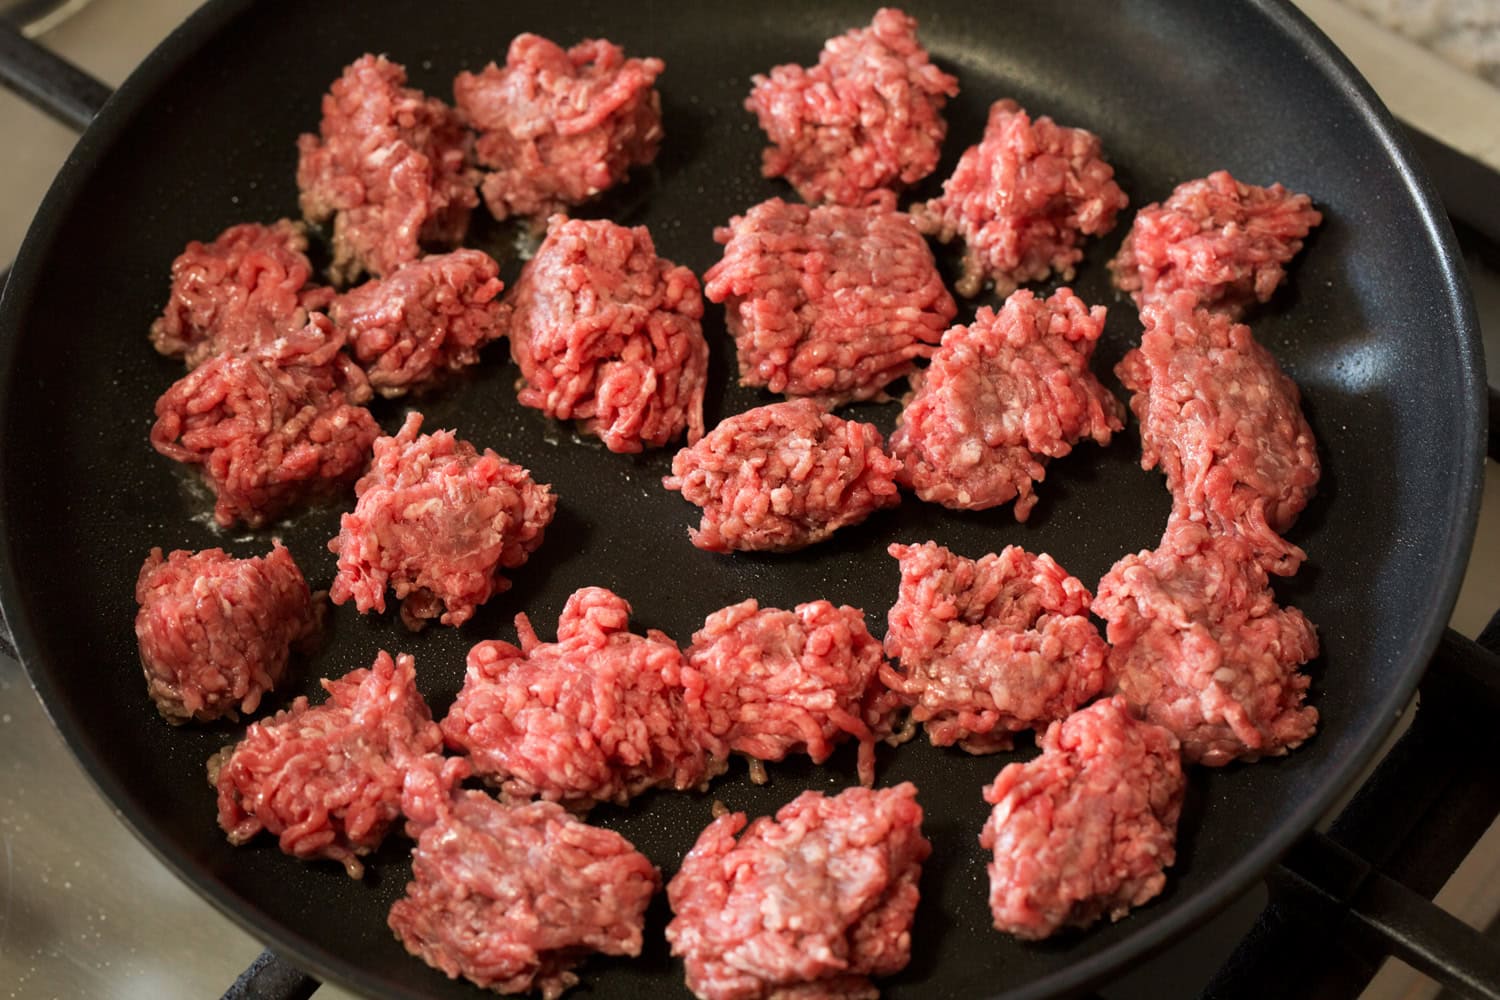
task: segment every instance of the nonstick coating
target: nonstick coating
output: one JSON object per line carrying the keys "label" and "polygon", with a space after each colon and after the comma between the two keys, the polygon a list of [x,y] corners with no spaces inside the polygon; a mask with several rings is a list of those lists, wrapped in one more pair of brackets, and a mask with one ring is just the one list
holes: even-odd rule
{"label": "nonstick coating", "polygon": [[[296,214],[294,137],[317,126],[320,96],[345,64],[369,49],[407,64],[413,84],[447,98],[453,74],[502,58],[513,34],[532,29],[565,43],[596,34],[667,61],[661,84],[667,138],[657,163],[583,213],[649,226],[663,255],[701,272],[718,258],[712,227],[785,187],[758,176],[761,135],[741,106],[751,74],[788,61],[811,63],[825,37],[869,21],[874,3],[519,4],[380,2],[354,4],[210,3],[143,65],[84,137],[37,218],[4,300],[0,387],[4,609],[46,708],[105,794],[173,869],[240,922],[307,969],[375,995],[477,997],[405,954],[384,923],[409,874],[406,839],[394,835],[359,884],[332,864],[301,865],[263,839],[237,850],[219,832],[202,764],[237,728],[169,728],[144,696],[131,626],[135,574],[151,546],[258,553],[283,536],[316,587],[330,583],[338,510],[317,510],[272,530],[228,536],[212,528],[204,491],[147,444],[153,402],[182,369],[151,351],[144,333],[164,302],[170,262],[190,238],[208,239],[230,224]],[[1215,168],[1309,192],[1326,215],[1275,301],[1252,318],[1253,329],[1301,386],[1325,465],[1319,495],[1293,531],[1310,562],[1278,592],[1318,623],[1325,653],[1310,667],[1323,727],[1314,741],[1285,759],[1193,773],[1176,863],[1163,896],[1125,921],[1027,946],[989,929],[979,790],[1006,763],[1035,753],[1030,736],[1013,753],[977,758],[916,743],[881,754],[878,783],[917,782],[935,852],[924,873],[910,967],[885,988],[890,998],[1034,995],[1084,984],[1196,923],[1244,889],[1347,785],[1405,704],[1452,602],[1472,534],[1481,464],[1478,341],[1447,225],[1365,85],[1300,16],[1279,4],[1069,3],[911,4],[935,60],[960,78],[942,167],[917,194],[932,194],[1000,96],[1098,133],[1135,208]],[[466,627],[406,634],[393,617],[334,611],[330,642],[304,664],[278,704],[389,649],[415,653],[423,691],[440,716],[460,685],[465,650],[481,637],[513,638],[512,615],[525,609],[547,636],[567,595],[585,584],[612,587],[635,605],[637,627],[660,627],[685,644],[708,613],[749,596],[775,607],[821,598],[861,606],[879,636],[899,577],[887,543],[936,539],[971,557],[1012,544],[1050,553],[1091,587],[1119,556],[1156,544],[1169,507],[1160,475],[1140,470],[1135,430],[1051,464],[1029,523],[1017,525],[1008,509],[963,515],[911,501],[800,555],[714,557],[687,544],[696,510],[658,485],[671,455],[616,456],[517,405],[504,345],[493,346],[477,371],[427,398],[375,407],[388,431],[413,404],[439,425],[524,464],[562,498],[544,547]],[[833,791],[853,783],[852,748],[824,766],[774,764],[770,785],[753,787],[740,763],[706,795],[650,794],[627,810],[597,809],[592,819],[624,832],[670,877],[719,798],[732,808],[766,814],[809,787]],[[592,960],[580,971],[597,996],[662,998],[688,995],[660,936],[667,910],[658,898],[640,961]],[[1109,290],[1105,268],[1130,220],[1090,247],[1073,288],[1111,311],[1095,369],[1106,374],[1139,333],[1134,307]],[[708,424],[768,399],[730,385],[733,353],[718,306],[704,320],[714,354]],[[517,271],[515,233],[480,221],[473,238]],[[889,431],[896,405],[854,408]]]}

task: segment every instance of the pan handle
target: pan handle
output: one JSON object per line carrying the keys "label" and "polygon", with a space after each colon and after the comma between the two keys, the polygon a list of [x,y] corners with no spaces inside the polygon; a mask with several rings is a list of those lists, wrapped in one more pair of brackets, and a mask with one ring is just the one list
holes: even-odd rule
{"label": "pan handle", "polygon": [[8,22],[0,21],[0,83],[63,125],[80,133],[84,131],[113,92],[110,87],[42,46],[24,37],[20,31]]}
{"label": "pan handle", "polygon": [[321,985],[317,981],[284,961],[268,949],[262,952],[223,995],[221,1000],[308,1000]]}

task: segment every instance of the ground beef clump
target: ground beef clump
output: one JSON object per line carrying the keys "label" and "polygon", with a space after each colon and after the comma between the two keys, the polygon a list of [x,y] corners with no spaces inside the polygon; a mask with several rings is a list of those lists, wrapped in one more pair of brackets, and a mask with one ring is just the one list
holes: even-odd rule
{"label": "ground beef clump", "polygon": [[705,273],[705,292],[711,301],[725,303],[727,327],[735,338],[741,383],[792,396],[810,396],[825,406],[883,397],[885,385],[914,371],[916,359],[929,357],[957,309],[941,278],[929,247],[906,214],[895,211],[894,198],[886,197],[864,207],[790,205],[778,198],[761,203],[714,232],[716,240],[725,246],[723,259]]}
{"label": "ground beef clump", "polygon": [[913,489],[920,498],[957,509],[985,509],[1014,500],[1017,521],[1025,521],[1037,500],[1032,484],[1045,478],[1045,459],[1064,456],[1084,437],[1106,446],[1123,425],[1123,408],[1090,371],[1089,361],[1106,320],[1104,307],[1090,308],[1065,287],[1044,300],[1023,289],[1013,293],[998,313],[986,306],[979,309],[973,324],[949,329],[930,366],[912,379],[914,388],[891,438],[892,454],[904,464],[897,481]]}
{"label": "ground beef clump", "polygon": [[1109,665],[1117,692],[1144,717],[1176,733],[1188,761],[1214,766],[1284,754],[1314,735],[1318,711],[1303,703],[1311,680],[1297,668],[1319,654],[1315,628],[1299,610],[1277,606],[1265,572],[1251,557],[1248,545],[1239,538],[1214,534],[1200,524],[1181,522],[1169,527],[1158,549],[1124,557],[1102,580],[1092,610],[1108,622],[1107,635],[1112,646]]}
{"label": "ground beef clump", "polygon": [[203,721],[254,713],[265,695],[283,678],[292,646],[304,646],[318,635],[323,605],[314,599],[290,552],[276,539],[269,555],[237,560],[218,548],[194,552],[178,550],[164,557],[160,548],[153,548],[137,577],[135,630],[149,695],[168,722]]}
{"label": "ground beef clump", "polygon": [[932,850],[921,830],[922,810],[916,801],[916,788],[909,782],[887,789],[852,788],[832,797],[806,791],[771,817],[759,817],[747,826],[745,813],[723,814],[704,830],[666,890],[675,915],[665,932],[673,953],[685,959],[688,986],[701,1000],[769,1000],[774,997],[877,998],[879,993],[869,978],[894,974],[906,966],[910,953],[910,927],[918,901],[921,866]]}
{"label": "ground beef clump", "polygon": [[636,957],[641,952],[645,909],[660,885],[659,871],[619,833],[586,824],[552,802],[505,805],[478,791],[461,791],[439,811],[436,821],[422,829],[413,852],[413,879],[391,909],[388,924],[409,952],[455,979],[460,975],[482,988],[505,994],[536,992],[552,1000],[579,981],[572,969],[591,952]]}
{"label": "ground beef clump", "polygon": [[372,280],[336,298],[329,313],[337,326],[346,333],[351,351],[367,373],[371,386],[383,396],[394,397],[430,383],[444,371],[457,371],[478,361],[480,347],[504,334],[504,309],[499,298],[504,286],[498,277],[498,264],[481,250],[465,249],[403,263],[384,278]]}
{"label": "ground beef clump", "polygon": [[1123,385],[1134,393],[1129,406],[1140,421],[1143,468],[1162,467],[1174,501],[1172,520],[1204,523],[1215,532],[1236,535],[1248,542],[1255,559],[1271,573],[1292,575],[1305,558],[1303,550],[1281,537],[1312,496],[1321,473],[1315,438],[1301,410],[1298,388],[1246,326],[1233,323],[1227,316],[1195,309],[1196,296],[1179,290],[1160,307],[1145,310],[1141,347],[1128,353],[1115,370]]}
{"label": "ground beef clump", "polygon": [[1082,256],[1081,238],[1109,233],[1128,199],[1113,179],[1114,169],[1102,159],[1101,141],[1087,130],[1057,126],[1048,116],[1033,119],[1013,100],[999,100],[991,108],[983,141],[964,152],[953,175],[944,183],[943,196],[911,209],[919,228],[946,243],[959,236],[966,242],[962,276],[955,286],[962,296],[977,296],[986,281],[992,281],[997,295],[1007,295],[1020,284],[1046,279],[1053,271],[1070,281]]}
{"label": "ground beef clump", "polygon": [[498,640],[481,641],[468,654],[465,682],[442,726],[449,747],[467,754],[474,771],[496,786],[507,801],[539,796],[580,810],[602,801],[623,805],[646,788],[700,789],[725,766],[726,749],[710,732],[702,702],[703,679],[690,669],[674,641],[655,629],[643,636],[629,632],[630,604],[604,588],[584,588],[572,594],[559,620],[557,642],[541,643],[524,613],[516,618],[520,647]]}
{"label": "ground beef clump", "polygon": [[216,500],[213,518],[225,528],[239,521],[256,529],[296,506],[335,495],[359,475],[381,430],[363,403],[372,397],[368,381],[359,367],[340,350],[345,340],[323,313],[313,313],[307,326],[250,353],[218,355],[179,380],[157,401],[150,443],[164,456],[199,467]]}
{"label": "ground beef clump", "polygon": [[699,528],[688,531],[693,545],[709,551],[791,551],[824,540],[837,529],[862,522],[874,511],[900,503],[894,477],[900,465],[883,452],[881,435],[872,424],[844,420],[824,412],[810,399],[761,406],[723,421],[696,445],[679,451],[663,484],[704,509]]}
{"label": "ground beef clump", "polygon": [[1323,220],[1306,195],[1294,194],[1278,183],[1266,188],[1240,183],[1223,170],[1178,186],[1164,203],[1153,203],[1140,210],[1115,259],[1109,264],[1117,287],[1131,294],[1139,308],[1161,303],[1179,289],[1193,293],[1199,306],[1238,319],[1251,304],[1267,302],[1285,275],[1285,265],[1301,250],[1305,236]]}
{"label": "ground beef clump", "polygon": [[1101,700],[1050,726],[1039,740],[1043,753],[1029,762],[1008,764],[984,792],[984,800],[995,806],[980,836],[981,847],[994,853],[989,865],[990,903],[996,929],[1030,941],[1047,938],[1065,926],[1086,927],[1107,914],[1114,921],[1158,895],[1165,884],[1164,869],[1175,862],[1175,838],[1185,787],[1177,739],[1167,730],[1134,718],[1120,698]]}
{"label": "ground beef clump", "polygon": [[707,377],[708,347],[701,330],[703,304],[698,281],[692,271],[659,257],[646,227],[627,228],[605,220],[571,220],[554,215],[542,245],[522,271],[509,299],[511,351],[524,379],[518,400],[559,420],[577,420],[585,432],[598,436],[611,451],[631,453],[666,445],[686,431],[691,444],[703,435],[702,405]]}
{"label": "ground beef clump", "polygon": [[602,39],[587,39],[566,50],[546,38],[525,32],[511,42],[504,70],[491,63],[480,73],[461,72],[453,83],[457,107],[479,134],[475,149],[478,164],[489,169],[481,185],[485,202],[496,220],[517,216],[539,221],[569,206],[579,204],[623,181],[631,167],[653,162],[663,136],[659,95],[653,84],[665,67],[661,59],[626,58],[621,47]]}
{"label": "ground beef clump", "polygon": [[247,352],[305,327],[309,311],[325,309],[335,293],[331,289],[308,284],[313,269],[306,255],[308,245],[303,225],[283,219],[269,226],[251,222],[230,227],[209,244],[192,241],[173,262],[170,297],[162,315],[151,325],[150,338],[154,347],[163,355],[182,358],[190,369],[223,352]]}
{"label": "ground beef clump", "polygon": [[1088,617],[1091,594],[1048,555],[1033,555],[1016,546],[970,561],[933,542],[917,545],[891,545],[888,552],[900,561],[901,577],[897,601],[889,611],[885,650],[901,667],[882,667],[884,683],[913,700],[912,722],[922,722],[934,746],[958,745],[973,754],[1011,749],[1013,732],[1043,727],[1066,716],[1099,694],[1106,686],[1106,645]]}
{"label": "ground beef clump", "polygon": [[767,75],[756,75],[745,108],[755,114],[772,144],[762,155],[765,177],[785,177],[805,201],[858,205],[875,189],[899,190],[926,177],[936,168],[947,127],[940,110],[958,91],[958,80],[933,65],[917,38],[917,21],[896,8],[881,8],[868,28],[852,30],[825,43],[817,65],[809,69],[793,64],[777,66]]}
{"label": "ground beef clump", "polygon": [[401,602],[401,621],[418,631],[432,618],[456,627],[469,619],[477,607],[512,585],[499,571],[521,567],[539,545],[555,511],[556,501],[548,486],[535,483],[528,471],[487,449],[482,453],[447,430],[421,435],[422,415],[412,411],[396,436],[376,439],[369,471],[356,485],[357,507],[342,516],[340,533],[328,546],[338,557],[338,570],[329,594],[336,605],[354,599],[359,613],[384,612],[387,586]]}
{"label": "ground beef clump", "polygon": [[366,54],[348,66],[323,99],[320,135],[304,134],[298,140],[299,161],[297,175],[302,213],[313,224],[333,219],[331,276],[335,282],[349,282],[362,273],[380,277],[419,257],[421,245],[448,248],[458,243],[466,232],[471,211],[477,204],[477,171],[469,164],[468,137],[458,113],[441,101],[406,86],[405,68],[380,56]]}

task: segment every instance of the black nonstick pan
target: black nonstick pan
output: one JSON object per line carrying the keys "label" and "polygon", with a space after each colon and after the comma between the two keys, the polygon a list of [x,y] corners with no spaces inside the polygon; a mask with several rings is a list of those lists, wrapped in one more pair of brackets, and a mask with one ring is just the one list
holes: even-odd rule
{"label": "black nonstick pan", "polygon": [[[164,303],[170,262],[186,243],[237,223],[296,214],[295,136],[317,127],[319,98],[344,65],[369,50],[406,64],[413,84],[448,98],[453,74],[502,57],[515,33],[534,30],[564,43],[599,35],[667,61],[661,87],[667,138],[657,163],[581,213],[649,226],[663,255],[701,272],[718,258],[712,227],[785,187],[758,176],[761,136],[741,106],[751,74],[787,61],[812,63],[824,38],[871,20],[870,4],[519,4],[488,2],[317,4],[225,0],[208,4],[140,66],[86,132],[37,216],[0,305],[0,598],[22,660],[53,719],[102,792],[172,870],[298,966],[371,995],[477,997],[404,953],[384,923],[409,874],[408,841],[393,835],[358,884],[334,864],[301,865],[264,840],[236,850],[217,829],[203,761],[238,732],[236,727],[170,728],[145,698],[132,633],[134,577],[151,546],[261,553],[280,535],[317,587],[331,580],[338,508],[318,509],[264,531],[228,534],[212,528],[205,492],[146,443],[154,401],[182,371],[150,350],[145,331]],[[1311,667],[1320,734],[1287,758],[1193,774],[1176,863],[1163,896],[1123,921],[1028,946],[990,930],[979,830],[987,812],[978,792],[1003,764],[1035,753],[1028,737],[1011,753],[979,758],[913,743],[880,756],[878,782],[915,781],[935,850],[924,875],[910,967],[885,986],[888,997],[1038,996],[1081,988],[1199,923],[1244,890],[1349,787],[1408,701],[1453,602],[1470,543],[1478,501],[1483,409],[1476,328],[1449,227],[1388,114],[1319,32],[1284,3],[1282,2],[911,3],[935,60],[961,79],[942,167],[916,195],[932,194],[1000,96],[1098,133],[1135,208],[1212,169],[1309,192],[1326,215],[1280,294],[1250,322],[1302,388],[1325,468],[1319,495],[1291,536],[1310,553],[1307,567],[1277,590],[1318,624],[1325,652]],[[395,619],[336,609],[328,643],[304,662],[277,705],[390,649],[414,653],[426,697],[441,716],[461,682],[464,652],[482,637],[513,637],[511,618],[524,609],[546,636],[572,590],[607,585],[634,603],[637,626],[660,628],[685,643],[709,612],[752,595],[775,607],[821,598],[862,607],[879,636],[899,578],[887,543],[936,539],[971,557],[1012,544],[1050,553],[1091,587],[1119,556],[1156,544],[1170,506],[1159,475],[1140,470],[1134,431],[1051,464],[1031,520],[1019,526],[1006,509],[963,515],[910,501],[797,556],[710,556],[687,544],[696,510],[658,485],[671,455],[615,456],[515,403],[515,369],[497,344],[474,373],[425,398],[377,404],[381,425],[394,430],[409,406],[528,467],[562,498],[540,553],[465,627],[408,634]],[[760,815],[809,788],[836,790],[855,781],[852,747],[822,767],[788,761],[757,788],[739,763],[705,795],[655,794],[592,819],[622,831],[670,875],[709,817],[713,800]],[[660,934],[668,913],[658,900],[640,961],[592,960],[580,972],[598,997],[687,996]],[[1134,307],[1109,289],[1105,267],[1129,222],[1090,247],[1072,288],[1111,310],[1096,369],[1106,374],[1139,334]],[[732,385],[733,353],[716,306],[704,324],[714,352],[708,423],[768,399]],[[500,256],[509,280],[519,267],[516,232],[478,219],[469,241]],[[889,431],[895,405],[851,408]]]}

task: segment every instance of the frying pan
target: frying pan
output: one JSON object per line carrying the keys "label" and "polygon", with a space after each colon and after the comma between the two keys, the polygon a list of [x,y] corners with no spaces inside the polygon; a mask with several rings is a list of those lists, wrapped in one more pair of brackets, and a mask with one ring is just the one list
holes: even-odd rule
{"label": "frying pan", "polygon": [[[454,73],[500,59],[514,34],[531,29],[563,42],[598,34],[667,61],[661,86],[667,139],[657,163],[581,213],[649,226],[663,255],[701,272],[717,258],[712,226],[784,188],[757,175],[761,137],[741,105],[751,74],[782,62],[812,63],[824,38],[870,20],[875,4],[505,4],[468,0],[414,7],[394,0],[338,5],[222,0],[206,5],[141,65],[85,133],[36,217],[0,307],[0,600],[22,660],[52,718],[101,791],[170,868],[242,925],[302,967],[370,995],[475,997],[403,953],[383,922],[409,875],[408,841],[393,835],[358,884],[332,864],[301,865],[263,841],[232,849],[217,828],[202,762],[239,731],[232,725],[171,729],[143,696],[132,632],[134,578],[150,546],[262,553],[280,535],[316,586],[331,580],[338,509],[315,509],[264,532],[224,533],[211,526],[205,492],[146,443],[153,401],[181,371],[149,350],[144,333],[164,302],[170,262],[190,238],[209,238],[234,222],[296,213],[294,136],[317,126],[319,97],[345,64],[365,51],[385,52],[408,67],[412,84],[446,97]],[[885,984],[888,997],[1041,996],[1080,989],[1196,925],[1238,895],[1324,813],[1372,755],[1408,700],[1451,607],[1472,537],[1480,489],[1482,401],[1476,326],[1449,227],[1388,114],[1334,48],[1296,11],[1274,0],[1212,5],[1176,0],[1095,3],[909,4],[937,61],[961,80],[942,166],[915,195],[932,195],[999,96],[1098,133],[1135,207],[1215,168],[1309,192],[1326,214],[1281,293],[1251,324],[1301,386],[1325,467],[1319,494],[1291,534],[1311,558],[1278,592],[1319,624],[1324,653],[1310,668],[1322,731],[1288,758],[1192,774],[1176,863],[1163,896],[1123,921],[1031,946],[990,930],[979,829],[986,814],[978,790],[1005,764],[1036,752],[1028,736],[1010,753],[978,758],[914,743],[880,755],[878,783],[916,782],[936,851],[925,869],[910,968]],[[911,501],[800,555],[718,557],[692,549],[684,533],[697,511],[658,486],[670,455],[615,456],[514,403],[515,370],[498,344],[474,372],[421,399],[377,404],[376,415],[390,431],[409,407],[527,466],[562,497],[558,516],[537,556],[465,627],[406,634],[394,618],[334,611],[329,642],[305,661],[271,708],[390,649],[415,653],[423,692],[440,716],[458,689],[468,645],[510,631],[512,615],[525,609],[545,636],[574,588],[607,585],[634,603],[637,627],[659,627],[685,643],[710,611],[752,595],[774,607],[820,598],[860,606],[878,636],[899,577],[887,543],[933,538],[973,557],[1011,543],[1050,553],[1091,587],[1119,556],[1156,544],[1170,504],[1158,475],[1140,470],[1134,432],[1052,463],[1030,521],[1018,526],[1007,510],[960,514]],[[854,781],[850,749],[821,767],[790,760],[755,787],[739,763],[705,795],[649,794],[627,809],[599,808],[591,819],[621,831],[670,875],[709,817],[712,800],[763,815],[810,787],[834,791]],[[660,933],[668,914],[658,898],[640,961],[590,961],[581,972],[600,996],[687,996]],[[1134,309],[1109,289],[1105,269],[1129,221],[1090,247],[1072,287],[1111,310],[1095,368],[1105,374],[1139,335]],[[731,384],[732,350],[719,309],[710,306],[704,329],[714,349],[708,423],[767,400]],[[516,233],[478,218],[470,242],[496,253],[511,278],[519,267]],[[848,411],[890,430],[896,407],[869,404]]]}

